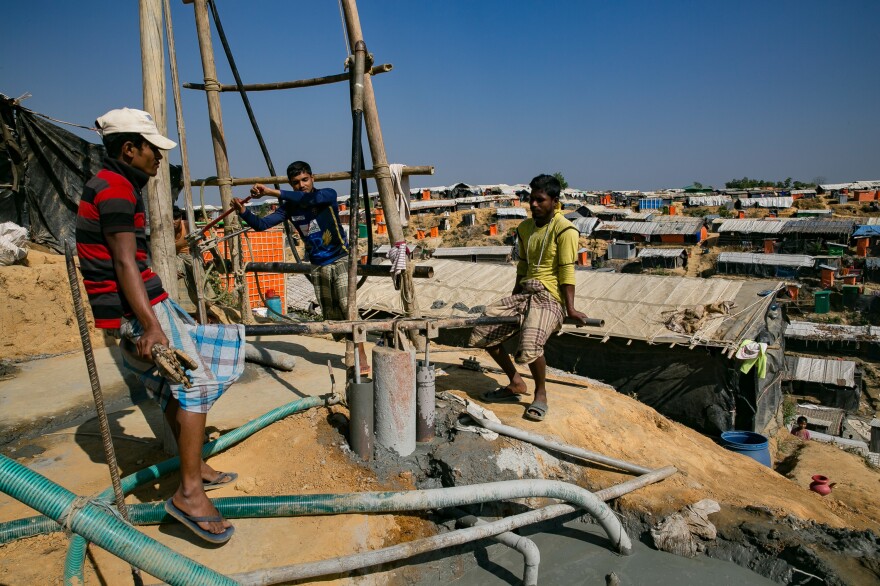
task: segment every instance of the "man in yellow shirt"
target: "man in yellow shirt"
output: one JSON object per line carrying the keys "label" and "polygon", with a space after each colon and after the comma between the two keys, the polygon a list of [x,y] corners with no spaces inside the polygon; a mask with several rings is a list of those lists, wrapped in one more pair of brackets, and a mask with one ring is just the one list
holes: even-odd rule
{"label": "man in yellow shirt", "polygon": [[560,183],[555,177],[545,174],[535,177],[531,182],[530,208],[533,217],[523,221],[517,229],[519,258],[516,283],[511,295],[500,300],[488,307],[485,316],[521,316],[520,325],[502,324],[476,327],[471,334],[469,346],[485,348],[509,379],[508,385],[483,394],[481,398],[488,402],[518,402],[520,397],[528,394],[527,386],[508,355],[500,345],[515,334],[520,333],[519,344],[514,358],[518,364],[527,364],[535,381],[535,396],[525,413],[526,418],[542,422],[548,410],[545,382],[546,378],[546,361],[544,355],[544,346],[548,338],[560,328],[566,316],[583,322],[587,316],[574,308],[575,266],[579,234],[577,229],[559,211]]}

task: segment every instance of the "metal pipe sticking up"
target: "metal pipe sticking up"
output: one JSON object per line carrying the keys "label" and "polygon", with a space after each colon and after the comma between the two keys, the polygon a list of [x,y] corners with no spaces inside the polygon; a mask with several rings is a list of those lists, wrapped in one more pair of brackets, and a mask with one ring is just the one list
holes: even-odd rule
{"label": "metal pipe sticking up", "polygon": [[430,363],[430,339],[426,332],[425,345],[425,356],[423,361],[418,361],[416,369],[416,442],[425,443],[432,441],[434,437],[435,415],[435,370],[434,365]]}
{"label": "metal pipe sticking up", "polygon": [[411,353],[392,348],[376,346],[372,349],[374,384],[374,428],[376,445],[395,452],[402,456],[409,456],[416,448],[416,398],[414,362]]}

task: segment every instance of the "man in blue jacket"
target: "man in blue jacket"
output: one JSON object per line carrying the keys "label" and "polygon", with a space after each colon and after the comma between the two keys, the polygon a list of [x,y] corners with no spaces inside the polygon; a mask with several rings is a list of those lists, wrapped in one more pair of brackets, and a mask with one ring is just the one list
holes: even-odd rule
{"label": "man in blue jacket", "polygon": [[[253,185],[251,195],[255,197],[270,195],[278,197],[281,203],[274,212],[262,219],[246,209],[241,199],[233,198],[232,205],[243,221],[256,231],[263,231],[288,220],[292,222],[304,241],[312,268],[311,279],[325,320],[346,320],[348,315],[348,243],[340,221],[336,191],[331,188],[315,189],[312,171],[308,163],[296,160],[287,167],[287,175],[293,191],[276,190],[261,184]],[[357,345],[360,356],[361,374],[368,375],[370,370],[362,343]],[[343,335],[334,335],[337,340],[344,339]]]}

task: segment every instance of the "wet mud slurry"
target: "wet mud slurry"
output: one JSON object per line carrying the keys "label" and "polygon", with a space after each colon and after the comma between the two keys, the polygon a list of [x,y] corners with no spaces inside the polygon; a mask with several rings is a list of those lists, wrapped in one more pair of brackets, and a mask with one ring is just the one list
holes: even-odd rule
{"label": "wet mud slurry", "polygon": [[[534,540],[541,550],[541,582],[551,584],[601,584],[606,573],[614,571],[624,583],[681,584],[828,584],[835,585],[880,583],[880,539],[872,530],[853,530],[805,520],[760,506],[734,506],[722,503],[721,511],[708,516],[719,532],[715,541],[704,542],[705,554],[691,560],[655,550],[649,530],[663,517],[662,506],[645,508],[623,498],[611,504],[626,523],[628,532],[638,544],[634,556],[623,558],[611,552],[600,528],[573,515],[516,531]],[[477,434],[454,430],[461,406],[439,394],[436,440],[429,444],[420,444],[415,453],[405,458],[387,452],[366,464],[380,479],[404,479],[416,488],[435,488],[523,478],[544,478],[570,482],[595,490],[608,485],[597,481],[595,472],[603,467],[558,454],[503,436],[490,443]],[[446,551],[448,566],[438,569],[439,559],[422,564],[419,584],[436,584],[439,570],[450,581],[464,585],[517,583],[523,572],[522,555],[504,546],[487,541],[478,548],[472,545]],[[526,506],[521,500],[462,508],[483,518],[502,517],[547,504],[540,499],[529,499]],[[454,520],[439,511],[427,516],[444,531],[457,528]]]}

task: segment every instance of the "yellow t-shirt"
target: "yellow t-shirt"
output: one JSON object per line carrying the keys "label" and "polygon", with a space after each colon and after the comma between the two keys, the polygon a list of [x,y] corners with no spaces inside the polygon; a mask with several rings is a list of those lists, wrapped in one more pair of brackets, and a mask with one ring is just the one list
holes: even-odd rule
{"label": "yellow t-shirt", "polygon": [[534,219],[530,218],[522,222],[517,229],[519,244],[519,261],[517,267],[517,283],[529,279],[538,279],[558,302],[563,303],[559,285],[564,284],[575,285],[575,266],[579,236],[579,232],[569,220],[565,219],[562,213],[557,211],[552,220],[542,227],[536,227]]}

